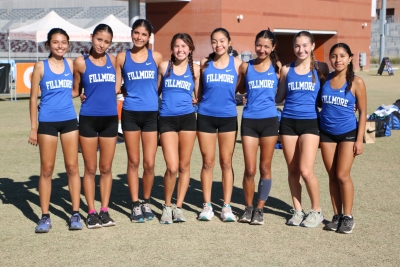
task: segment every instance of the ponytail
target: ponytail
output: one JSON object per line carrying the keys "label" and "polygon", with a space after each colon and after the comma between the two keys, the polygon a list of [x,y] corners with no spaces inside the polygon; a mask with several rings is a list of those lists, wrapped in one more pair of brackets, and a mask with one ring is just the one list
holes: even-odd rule
{"label": "ponytail", "polygon": [[173,64],[175,61],[175,57],[172,53],[171,56],[171,58],[169,62],[168,73],[167,71],[166,77],[169,77],[172,69],[173,68]]}
{"label": "ponytail", "polygon": [[190,69],[190,70],[192,74],[193,81],[197,80],[196,79],[194,71],[193,64],[192,52],[190,52],[188,56],[188,61]]}
{"label": "ponytail", "polygon": [[[351,60],[349,64],[347,67],[346,76],[346,80],[347,84],[346,91],[347,92],[351,91],[352,85],[353,80],[354,82],[355,72],[354,74],[353,64]],[[353,56],[353,54],[350,55]]]}

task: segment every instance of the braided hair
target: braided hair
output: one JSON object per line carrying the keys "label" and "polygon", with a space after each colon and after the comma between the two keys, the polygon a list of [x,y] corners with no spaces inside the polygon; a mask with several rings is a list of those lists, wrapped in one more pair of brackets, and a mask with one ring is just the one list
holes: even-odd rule
{"label": "braided hair", "polygon": [[[346,88],[346,92],[348,92],[351,90],[352,86],[352,82],[354,81],[355,76],[352,59],[349,63],[348,67],[347,65],[346,76],[346,80],[347,84]],[[349,57],[353,57],[353,53],[351,52],[350,48],[347,44],[343,43],[338,43],[334,45],[333,45],[329,52],[330,56],[336,48],[343,48],[345,51],[349,56]]]}
{"label": "braided hair", "polygon": [[[273,48],[276,44],[276,37],[274,33],[268,28],[267,30],[264,30],[260,32],[256,35],[255,41],[256,43],[258,39],[261,38],[269,39],[271,41]],[[276,52],[276,49],[272,50],[269,56],[272,63],[274,67],[276,73],[279,73],[279,67],[277,64],[277,63],[279,60],[278,56]]]}
{"label": "braided hair", "polygon": [[[195,47],[192,39],[190,35],[186,33],[178,33],[173,36],[170,46],[171,51],[173,51],[176,40],[179,39],[183,41],[189,48],[191,52],[189,53],[188,58],[188,63],[192,74],[193,82],[196,79],[193,66],[193,60],[192,55],[195,50]],[[173,68],[173,64],[176,60],[175,56],[172,52],[167,72],[166,77],[169,77],[171,72]]]}
{"label": "braided hair", "polygon": [[[217,28],[211,33],[210,38],[212,40],[213,35],[218,32],[220,32],[229,40],[227,41],[231,41],[231,38],[229,33],[226,29],[222,28]],[[207,58],[207,60],[204,64],[203,68],[204,68],[208,67],[209,61],[210,63],[213,59],[214,60],[216,54],[217,53],[213,52],[212,53],[211,52]],[[231,49],[232,49],[231,45],[230,48]],[[228,51],[229,53],[229,49],[228,47]]]}
{"label": "braided hair", "polygon": [[[314,70],[316,70],[319,78],[320,80],[324,80],[325,78],[321,71],[319,70],[317,62],[316,62],[313,50],[312,50],[310,54],[310,60],[311,58],[310,66],[310,70],[312,73],[312,82],[315,83],[316,79],[315,77]],[[314,40],[313,36],[310,32],[306,31],[300,31],[294,36],[293,43],[294,44],[296,39],[299,37],[304,36],[309,38],[312,45],[313,43],[314,45]]]}

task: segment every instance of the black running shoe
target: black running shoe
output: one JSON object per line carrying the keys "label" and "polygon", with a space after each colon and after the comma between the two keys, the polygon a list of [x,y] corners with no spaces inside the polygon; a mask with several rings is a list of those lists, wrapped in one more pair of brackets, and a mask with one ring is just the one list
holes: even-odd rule
{"label": "black running shoe", "polygon": [[323,230],[332,231],[336,231],[338,228],[340,223],[341,217],[341,215],[335,214],[332,219],[332,221],[325,225],[323,229]]}
{"label": "black running shoe", "polygon": [[254,209],[254,210],[252,219],[250,223],[252,225],[262,225],[264,224],[263,215],[263,209],[257,208]]}
{"label": "black running shoe", "polygon": [[253,211],[254,210],[253,206],[246,206],[244,210],[244,211],[243,215],[239,218],[239,222],[246,223],[250,223],[251,219],[252,219]]}
{"label": "black running shoe", "polygon": [[108,211],[100,211],[99,219],[102,221],[102,226],[105,227],[114,226],[117,224],[114,221],[109,215]]}
{"label": "black running shoe", "polygon": [[99,216],[97,212],[93,212],[95,213],[88,214],[87,221],[86,219],[86,224],[89,229],[101,228],[102,226],[102,222],[99,218]]}
{"label": "black running shoe", "polygon": [[355,226],[354,219],[353,217],[343,216],[338,229],[337,230],[338,233],[348,234],[352,233],[353,230]]}
{"label": "black running shoe", "polygon": [[154,216],[153,212],[152,211],[149,203],[144,203],[144,201],[141,205],[141,209],[144,217],[146,221],[147,220],[153,220]]}

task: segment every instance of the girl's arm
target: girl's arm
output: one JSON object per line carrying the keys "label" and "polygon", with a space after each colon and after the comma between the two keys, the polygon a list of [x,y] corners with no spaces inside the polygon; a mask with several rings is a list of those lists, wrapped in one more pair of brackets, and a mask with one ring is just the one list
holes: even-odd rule
{"label": "girl's arm", "polygon": [[117,94],[120,93],[121,93],[122,79],[122,70],[124,62],[125,62],[126,52],[122,52],[118,53],[115,61],[116,79],[116,87],[115,89]]}
{"label": "girl's arm", "polygon": [[242,62],[239,68],[238,75],[238,80],[237,84],[236,93],[244,94],[246,93],[245,78],[248,66],[248,63],[244,62]]}
{"label": "girl's arm", "polygon": [[201,76],[200,66],[197,64],[193,64],[193,67],[195,75],[195,81],[194,94],[194,98],[192,102],[194,105],[198,103],[198,98],[200,83],[200,74]]}
{"label": "girl's arm", "polygon": [[43,76],[44,70],[44,68],[43,61],[38,61],[34,66],[32,77],[30,94],[30,98],[29,107],[30,113],[31,129],[29,138],[28,143],[37,146],[38,142],[37,138],[38,122],[38,110],[37,103],[39,88],[39,84]]}
{"label": "girl's arm", "polygon": [[359,116],[357,139],[354,145],[353,150],[355,156],[359,155],[363,152],[364,148],[363,143],[363,137],[365,129],[367,112],[367,104],[366,89],[364,81],[360,78],[361,77],[356,76],[353,82],[353,85],[352,92],[354,88],[354,90],[357,103],[356,105],[358,110]]}
{"label": "girl's arm", "polygon": [[73,72],[74,80],[72,94],[73,97],[78,97],[82,92],[82,82],[81,77],[85,70],[85,62],[83,56],[76,58],[74,62],[73,63]]}
{"label": "girl's arm", "polygon": [[279,83],[277,93],[275,97],[275,101],[277,104],[281,103],[285,100],[286,94],[286,77],[289,70],[289,66],[287,65],[282,67],[280,72]]}
{"label": "girl's arm", "polygon": [[160,64],[159,63],[158,72],[158,77],[157,84],[158,92],[158,96],[160,96],[162,92],[162,86],[163,78],[166,72],[168,67],[169,67],[169,61],[165,61]]}

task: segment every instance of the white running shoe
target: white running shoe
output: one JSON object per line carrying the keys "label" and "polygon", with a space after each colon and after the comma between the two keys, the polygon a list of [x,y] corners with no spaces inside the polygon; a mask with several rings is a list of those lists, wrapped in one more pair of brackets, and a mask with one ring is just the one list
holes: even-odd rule
{"label": "white running shoe", "polygon": [[201,213],[199,214],[198,219],[198,220],[203,221],[209,221],[213,218],[214,214],[213,209],[210,203],[203,203],[203,209]]}
{"label": "white running shoe", "polygon": [[236,222],[236,217],[232,212],[232,210],[230,204],[224,204],[222,208],[221,214],[221,218],[223,222]]}

